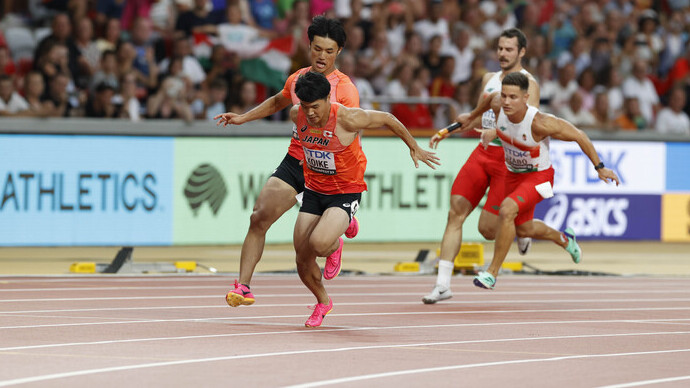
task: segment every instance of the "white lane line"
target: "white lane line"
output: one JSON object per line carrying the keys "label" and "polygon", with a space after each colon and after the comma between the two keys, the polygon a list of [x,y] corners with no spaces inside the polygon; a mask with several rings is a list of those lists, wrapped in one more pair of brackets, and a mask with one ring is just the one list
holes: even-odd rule
{"label": "white lane line", "polygon": [[656,384],[661,384],[666,383],[686,380],[690,380],[690,375],[686,376],[682,376],[665,378],[649,380],[640,381],[625,383],[603,386],[598,388],[624,388]]}
{"label": "white lane line", "polygon": [[425,373],[493,366],[501,366],[515,364],[535,363],[561,361],[579,359],[617,357],[623,357],[645,355],[670,354],[675,353],[690,352],[690,349],[678,349],[674,350],[638,352],[621,353],[599,354],[588,354],[536,359],[526,359],[459,365],[454,365],[442,367],[424,368],[408,370],[380,373],[326,380],[317,381],[309,383],[289,386],[289,388],[308,388],[339,384],[350,383],[358,381],[384,378],[407,375]]}
{"label": "white lane line", "polygon": [[[102,297],[80,298],[43,298],[0,299],[0,303],[35,302],[78,301],[132,300],[152,299],[172,299],[195,298],[221,298],[225,295],[217,294],[212,295],[179,295],[157,296]],[[495,296],[536,295],[540,296],[549,295],[573,295],[573,290],[553,291],[527,291],[523,292],[517,291],[498,292],[494,291],[468,291],[462,290],[462,294],[469,297],[482,296],[490,297]],[[645,295],[656,294],[690,294],[690,288],[681,290],[645,290],[639,289],[606,291],[606,294],[619,294],[630,295],[641,294]],[[425,291],[418,292],[404,292],[374,293],[370,292],[360,293],[330,293],[333,297],[352,296],[366,297],[373,296],[410,296],[421,297]],[[262,294],[261,298],[280,298],[302,296],[311,297],[311,295],[306,293],[286,294]],[[595,290],[593,291],[578,291],[577,295],[602,295],[602,290]],[[505,303],[514,303],[514,301],[506,300]],[[410,289],[408,284],[404,289]]]}
{"label": "white lane line", "polygon": [[[0,352],[24,350],[81,346],[86,346],[148,342],[190,340],[216,338],[245,337],[296,334],[313,334],[350,331],[354,332],[365,331],[433,329],[444,328],[514,326],[537,325],[556,325],[590,323],[608,324],[635,323],[641,324],[646,323],[655,323],[659,320],[596,320],[562,321],[544,322],[540,321],[522,322],[496,322],[420,325],[372,327],[323,327],[318,330],[310,330],[306,329],[296,330],[274,331],[241,333],[215,334],[188,336],[166,337],[153,337],[130,339],[83,342],[63,343],[17,346],[0,348]],[[690,331],[676,331],[671,332],[627,333],[617,333],[611,335],[622,336],[667,335],[679,335],[690,334]],[[235,324],[245,324],[249,322],[240,321]],[[284,324],[293,328],[296,324]],[[612,336],[606,333],[599,336]],[[532,337],[536,338],[551,338],[549,337]],[[593,337],[598,335],[589,335]]]}
{"label": "white lane line", "polygon": [[[690,302],[690,298],[668,298],[640,299],[635,298],[631,299],[534,299],[536,300],[525,299],[509,301],[501,300],[478,300],[456,301],[443,301],[442,305],[471,305],[494,304],[537,303],[542,304],[589,303],[630,303],[641,304],[645,302],[650,303],[667,303]],[[228,309],[228,305],[223,304],[215,305],[159,306],[127,307],[115,308],[111,307],[95,308],[69,309],[28,310],[18,311],[0,311],[0,315],[11,315],[64,312],[88,312],[105,311],[170,310],[201,309],[218,309],[216,308]],[[310,303],[283,303],[281,304],[258,304],[251,306],[252,310],[262,308],[302,307]],[[338,302],[336,306],[380,306],[382,302],[362,302],[342,303]],[[414,302],[410,301],[396,302],[386,302],[385,305],[401,305],[418,306],[422,307],[422,303],[415,300]]]}
{"label": "white lane line", "polygon": [[[332,314],[332,316],[345,317],[356,317],[363,316],[368,317],[424,315],[426,316],[437,315],[465,315],[488,314],[515,314],[556,313],[591,312],[633,312],[642,311],[646,312],[653,311],[685,311],[690,310],[690,307],[660,307],[656,308],[620,308],[598,309],[541,309],[519,310],[486,310],[464,311],[428,311],[373,313],[375,312],[352,313],[346,313]],[[123,321],[68,323],[52,324],[1,326],[0,330],[23,329],[50,328],[84,326],[135,324],[166,323],[178,322],[179,323],[202,322],[212,322],[223,323],[227,321],[242,320],[271,319],[297,318],[304,317],[304,313],[299,315],[248,316],[226,317],[211,317],[167,319],[126,318],[130,320]],[[68,317],[60,317],[63,319],[68,319]],[[92,319],[98,319],[98,317],[93,317]]]}
{"label": "white lane line", "polygon": [[[161,362],[114,367],[92,369],[36,376],[0,381],[0,387],[88,375],[140,369],[223,361],[309,354],[345,352],[378,349],[383,349],[430,346],[443,346],[459,344],[489,343],[579,338],[631,336],[635,334],[608,334],[606,335],[591,335],[544,337],[539,338],[535,337],[461,341],[427,342],[408,344],[375,345],[322,349],[316,349],[278,352],[214,357]],[[401,371],[349,377],[309,383],[311,385],[299,385],[300,387],[317,386],[341,383],[416,373],[422,373],[454,369],[464,369],[488,366],[494,366],[523,363],[558,361],[573,359],[612,357],[677,353],[690,351],[690,349],[671,350],[605,354],[589,354],[557,357],[541,359],[530,359],[503,361],[487,363],[458,365],[443,367]],[[650,333],[655,336],[658,333]]]}

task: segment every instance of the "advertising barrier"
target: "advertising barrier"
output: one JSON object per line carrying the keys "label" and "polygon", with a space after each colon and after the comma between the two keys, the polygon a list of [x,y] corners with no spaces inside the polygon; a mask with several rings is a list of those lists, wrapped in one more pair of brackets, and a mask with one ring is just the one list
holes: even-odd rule
{"label": "advertising barrier", "polygon": [[133,138],[109,136],[64,136],[0,135],[0,187],[2,194],[0,205],[0,245],[166,245],[171,243],[173,211],[171,190],[172,182],[173,138]]}
{"label": "advertising barrier", "polygon": [[[0,135],[0,191],[0,246],[241,244],[247,231],[253,206],[265,182],[286,154],[288,137],[243,138],[231,137],[218,138],[54,135]],[[540,203],[535,210],[536,217],[561,230],[569,226],[585,239],[690,241],[690,174],[686,171],[690,161],[690,143],[622,142],[596,141],[595,145],[605,164],[617,172],[623,182],[619,187],[599,181],[591,163],[574,143],[551,141],[551,154],[556,173],[554,189],[556,196]],[[357,215],[361,223],[359,242],[396,241],[440,241],[446,224],[451,186],[458,171],[476,145],[478,140],[451,138],[443,142],[436,151],[443,164],[434,170],[423,164],[416,170],[405,145],[399,138],[364,137],[363,145],[368,161],[366,176],[368,187]],[[296,205],[269,230],[266,242],[271,243],[290,243],[298,209]],[[475,210],[462,228],[464,241],[482,241],[477,226],[480,211]],[[418,142],[427,149],[428,138],[419,138]]]}

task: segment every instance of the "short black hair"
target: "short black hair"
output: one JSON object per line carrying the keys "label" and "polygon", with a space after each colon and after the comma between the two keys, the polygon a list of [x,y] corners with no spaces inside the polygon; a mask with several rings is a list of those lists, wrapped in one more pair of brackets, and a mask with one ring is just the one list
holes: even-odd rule
{"label": "short black hair", "polygon": [[518,86],[522,92],[527,92],[529,87],[529,81],[528,77],[524,74],[520,72],[512,72],[505,76],[502,82],[502,85]]}
{"label": "short black hair", "polygon": [[524,33],[520,29],[516,28],[509,28],[511,29],[504,30],[499,37],[512,38],[517,38],[518,44],[518,49],[520,50],[527,47],[527,39]]}
{"label": "short black hair", "polygon": [[314,36],[318,36],[332,39],[337,43],[339,48],[344,47],[346,40],[346,34],[342,23],[337,19],[330,19],[320,15],[313,18],[311,24],[307,30],[309,41],[313,43]]}
{"label": "short black hair", "polygon": [[315,72],[308,72],[298,78],[295,87],[295,93],[300,100],[307,103],[311,103],[318,100],[327,98],[330,92],[331,88],[330,82],[327,79],[323,74]]}

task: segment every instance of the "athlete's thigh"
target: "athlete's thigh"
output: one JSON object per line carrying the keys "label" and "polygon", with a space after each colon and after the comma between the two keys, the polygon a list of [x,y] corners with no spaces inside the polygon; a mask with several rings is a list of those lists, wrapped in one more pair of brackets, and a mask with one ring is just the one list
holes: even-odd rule
{"label": "athlete's thigh", "polygon": [[258,197],[255,204],[254,209],[266,214],[271,214],[278,218],[293,206],[297,202],[296,197],[297,193],[294,188],[282,180],[271,175],[267,180]]}
{"label": "athlete's thigh", "polygon": [[460,170],[451,188],[451,195],[459,195],[467,199],[471,204],[473,208],[477,206],[484,195],[489,184],[489,177],[482,164],[481,159],[475,151],[465,163]]}
{"label": "athlete's thigh", "polygon": [[316,236],[325,241],[334,241],[345,232],[350,222],[350,217],[344,209],[340,207],[329,207],[324,212],[317,224],[312,233]]}

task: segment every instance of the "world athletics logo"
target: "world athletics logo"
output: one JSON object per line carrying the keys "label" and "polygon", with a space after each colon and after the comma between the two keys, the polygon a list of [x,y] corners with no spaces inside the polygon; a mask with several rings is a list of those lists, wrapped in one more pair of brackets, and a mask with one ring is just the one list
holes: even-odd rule
{"label": "world athletics logo", "polygon": [[188,201],[188,203],[195,216],[197,216],[199,209],[204,202],[207,201],[215,217],[220,209],[228,193],[227,187],[220,173],[216,168],[209,164],[202,164],[195,169],[189,177],[184,190],[184,194]]}

